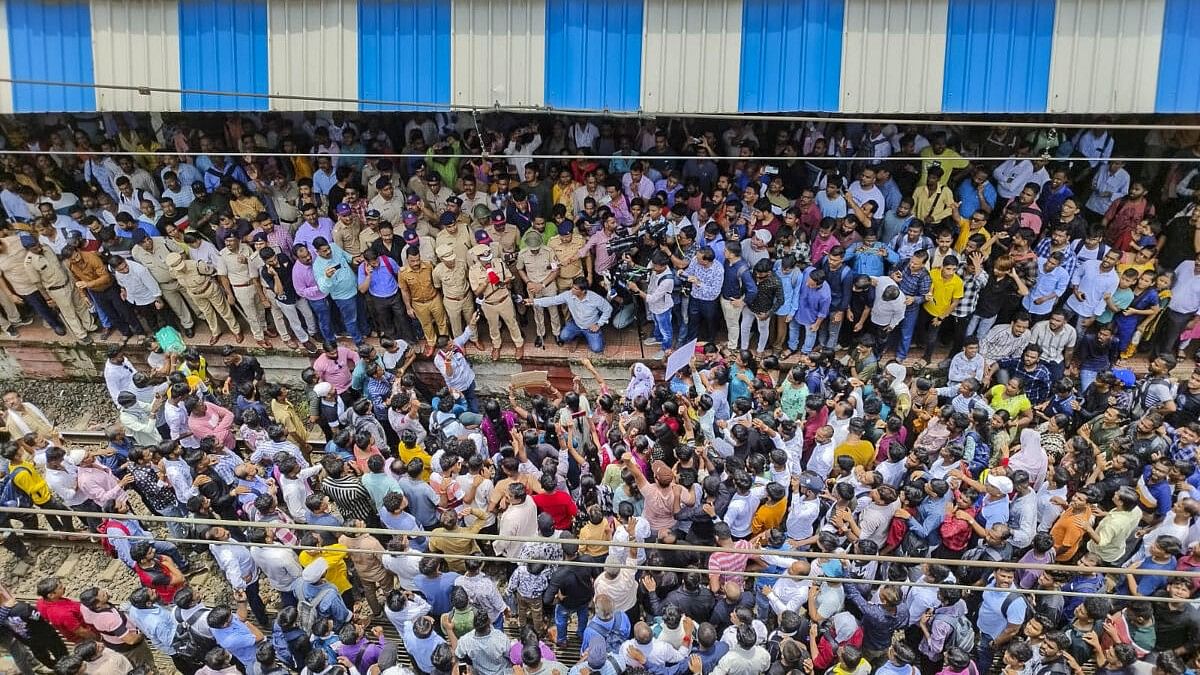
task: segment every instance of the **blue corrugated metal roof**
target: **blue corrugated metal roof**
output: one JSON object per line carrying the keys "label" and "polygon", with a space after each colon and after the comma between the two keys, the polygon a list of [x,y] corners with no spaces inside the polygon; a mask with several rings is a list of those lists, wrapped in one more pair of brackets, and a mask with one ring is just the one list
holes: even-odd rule
{"label": "blue corrugated metal roof", "polygon": [[613,110],[637,110],[640,106],[641,70],[644,0],[546,0],[545,100],[548,105],[566,108],[605,108]]}
{"label": "blue corrugated metal roof", "polygon": [[[180,83],[184,89],[260,94],[268,94],[268,25],[266,0],[179,0]],[[267,110],[269,102],[267,98],[195,94],[184,93],[180,98],[183,110]]]}
{"label": "blue corrugated metal roof", "polygon": [[[7,10],[11,71],[13,79],[37,80],[93,84],[94,78],[90,10],[88,0],[64,0],[56,2],[45,2],[41,0],[7,0]],[[14,112],[89,111],[96,109],[94,89],[79,87],[62,87],[14,83],[12,87]]]}
{"label": "blue corrugated metal roof", "polygon": [[944,73],[943,112],[1046,112],[1056,3],[1043,0],[949,0],[947,42]]}
{"label": "blue corrugated metal roof", "polygon": [[1188,113],[1200,111],[1200,77],[1197,73],[1195,65],[1200,56],[1200,4],[1192,0],[1166,0],[1155,104],[1155,111],[1161,113]]}
{"label": "blue corrugated metal roof", "polygon": [[[438,0],[359,0],[359,91],[362,98],[370,100],[405,101],[447,105],[450,101],[451,3]],[[389,110],[420,109],[424,106],[405,107],[362,104],[362,110]]]}
{"label": "blue corrugated metal roof", "polygon": [[747,112],[782,111],[835,111],[839,109],[843,27],[845,6],[843,0],[743,0],[743,11],[739,110]]}

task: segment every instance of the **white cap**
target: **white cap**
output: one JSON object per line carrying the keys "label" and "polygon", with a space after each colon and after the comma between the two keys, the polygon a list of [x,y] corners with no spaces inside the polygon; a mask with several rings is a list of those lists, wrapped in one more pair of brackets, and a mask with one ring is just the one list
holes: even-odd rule
{"label": "white cap", "polygon": [[754,238],[759,240],[763,245],[768,244],[772,241],[772,236],[770,231],[765,229],[759,229],[754,231]]}
{"label": "white cap", "polygon": [[318,558],[303,568],[301,577],[305,582],[312,583],[318,583],[324,576],[328,569],[328,563],[326,559],[322,558]]}
{"label": "white cap", "polygon": [[1010,494],[1013,490],[1013,484],[1012,480],[1004,476],[989,474],[985,484],[992,487],[1004,494]]}

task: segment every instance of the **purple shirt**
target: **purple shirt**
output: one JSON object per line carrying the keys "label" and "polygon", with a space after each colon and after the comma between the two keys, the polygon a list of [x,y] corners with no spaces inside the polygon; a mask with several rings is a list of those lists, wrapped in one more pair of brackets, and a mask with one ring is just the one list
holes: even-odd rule
{"label": "purple shirt", "polygon": [[294,236],[294,244],[303,244],[308,247],[311,253],[315,256],[317,251],[313,250],[312,241],[318,237],[324,237],[328,242],[332,243],[333,239],[333,222],[328,218],[319,216],[316,228],[312,226],[306,221],[302,222],[298,228]]}
{"label": "purple shirt", "polygon": [[326,298],[327,294],[321,291],[318,286],[311,265],[306,265],[296,260],[292,272],[292,278],[294,287],[297,294],[306,299],[311,300],[321,300]]}

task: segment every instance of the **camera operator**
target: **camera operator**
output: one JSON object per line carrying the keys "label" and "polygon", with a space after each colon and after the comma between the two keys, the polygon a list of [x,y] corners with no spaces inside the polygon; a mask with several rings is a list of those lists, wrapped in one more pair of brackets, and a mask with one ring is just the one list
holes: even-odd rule
{"label": "camera operator", "polygon": [[648,312],[652,318],[653,332],[651,340],[659,343],[665,356],[671,351],[673,338],[672,319],[672,310],[674,306],[675,275],[671,265],[671,258],[664,252],[660,250],[653,253],[650,260],[652,272],[643,289],[636,282],[629,282],[627,286],[630,292],[640,297],[644,302]]}

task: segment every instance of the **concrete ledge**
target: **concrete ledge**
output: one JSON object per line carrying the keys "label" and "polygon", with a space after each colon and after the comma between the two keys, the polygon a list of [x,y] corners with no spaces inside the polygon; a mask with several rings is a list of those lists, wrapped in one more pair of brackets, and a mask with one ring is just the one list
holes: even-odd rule
{"label": "concrete ledge", "polygon": [[[68,338],[61,338],[45,328],[24,327],[19,337],[0,340],[0,380],[102,380],[106,349],[122,342],[118,333],[106,342],[98,340],[91,345],[81,345]],[[575,375],[590,381],[591,376],[579,363],[585,351],[576,353],[551,345],[544,350],[533,349],[528,341],[526,356],[518,363],[511,345],[505,347],[499,359],[492,361],[486,341],[483,353],[468,349],[468,356],[476,372],[478,389],[484,394],[503,394],[507,390],[512,376],[523,371],[547,370],[551,384],[562,390],[569,388]],[[261,348],[247,340],[239,348],[258,359],[273,381],[300,383],[300,373],[312,363],[306,354],[285,348]],[[621,390],[628,384],[630,366],[638,360],[605,355],[592,355],[592,363],[613,390]],[[224,345],[233,343],[231,336],[225,336],[215,345],[208,345],[207,334],[198,333],[189,346],[196,348],[206,359],[213,374],[218,377],[225,375],[220,353]],[[425,384],[435,389],[444,385],[431,360],[419,357],[411,369]],[[135,341],[124,346],[127,357],[137,366],[146,367],[147,350]],[[661,368],[663,363],[646,361],[653,368]]]}

